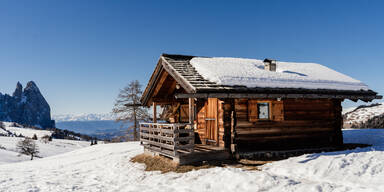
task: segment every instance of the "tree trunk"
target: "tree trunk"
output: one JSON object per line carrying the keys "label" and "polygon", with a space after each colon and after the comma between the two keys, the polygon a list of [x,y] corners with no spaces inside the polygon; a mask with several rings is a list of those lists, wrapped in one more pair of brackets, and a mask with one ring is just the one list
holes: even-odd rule
{"label": "tree trunk", "polygon": [[137,108],[133,107],[133,111],[134,121],[134,134],[133,132],[134,136],[134,141],[137,141],[138,140],[137,129],[137,120],[136,113],[136,109]]}
{"label": "tree trunk", "polygon": [[31,160],[33,160],[34,155],[32,153],[31,156]]}

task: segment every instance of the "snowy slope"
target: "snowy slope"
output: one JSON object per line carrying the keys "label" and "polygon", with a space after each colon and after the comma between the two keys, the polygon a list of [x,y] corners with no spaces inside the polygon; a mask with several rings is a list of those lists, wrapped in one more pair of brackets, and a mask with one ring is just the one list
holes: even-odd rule
{"label": "snowy slope", "polygon": [[384,113],[384,106],[382,102],[380,105],[371,107],[367,107],[354,110],[356,111],[350,112],[345,114],[346,117],[344,121],[344,127],[347,127],[353,124],[361,123],[365,122],[372,117],[380,115]]}
{"label": "snowy slope", "polygon": [[219,57],[195,57],[190,60],[190,64],[194,66],[198,73],[202,75],[206,79],[217,83],[221,85],[240,85],[250,87],[290,88],[324,89],[351,90],[368,90],[368,86],[357,80],[319,64],[311,63],[276,62],[277,68],[275,72],[264,70],[264,64],[262,60],[241,58]]}
{"label": "snowy slope", "polygon": [[51,131],[45,130],[36,129],[25,127],[16,127],[14,122],[3,122],[4,128],[5,129],[0,129],[0,133],[7,134],[8,132],[6,131],[8,131],[15,135],[20,135],[20,134],[25,137],[33,137],[33,136],[35,133],[38,138],[45,136],[46,135],[50,136],[52,133]]}
{"label": "snowy slope", "polygon": [[158,172],[144,172],[144,165],[130,162],[131,157],[143,152],[142,148],[137,142],[99,145],[88,147],[63,154],[32,161],[0,165],[0,189],[4,191],[168,191],[274,191],[278,192],[287,191],[309,192],[314,191],[381,191],[384,187],[384,130],[379,129],[375,130],[344,130],[345,142],[359,142],[372,143],[374,147],[346,151],[304,155],[273,163],[263,166],[263,171],[248,171],[237,168],[217,168],[205,169],[183,173],[170,173],[162,174]]}
{"label": "snowy slope", "polygon": [[[89,146],[89,142],[82,141],[78,141],[59,139],[55,139],[51,142],[47,143],[40,141],[41,137],[46,135],[50,136],[52,133],[51,131],[34,129],[30,128],[26,128],[14,127],[14,123],[8,122],[4,122],[5,128],[0,130],[2,134],[8,135],[9,130],[12,134],[10,135],[22,135],[25,137],[32,137],[35,133],[39,140],[35,141],[39,148],[40,153],[38,155],[41,157],[46,157],[59,154],[68,152],[77,149]],[[0,149],[0,164],[3,164],[22,161],[29,160],[30,157],[24,156],[26,155],[19,156],[16,146],[17,142],[24,139],[23,137],[14,137],[0,136],[0,146],[6,149]]]}
{"label": "snowy slope", "polygon": [[[39,140],[35,142],[38,146],[40,152],[38,155],[41,157],[46,157],[55,155],[68,152],[77,149],[89,146],[91,142],[59,139],[53,139],[53,142],[45,143]],[[23,161],[27,160],[31,157],[23,156],[18,156],[18,152],[16,148],[17,142],[24,139],[19,137],[6,137],[0,136],[0,145],[6,148],[6,150],[0,148],[0,165],[3,164]]]}

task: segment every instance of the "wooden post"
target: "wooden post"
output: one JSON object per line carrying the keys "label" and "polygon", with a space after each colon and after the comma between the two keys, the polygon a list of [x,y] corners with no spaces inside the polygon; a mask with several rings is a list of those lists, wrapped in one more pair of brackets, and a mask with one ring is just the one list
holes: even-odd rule
{"label": "wooden post", "polygon": [[194,98],[189,98],[189,122],[191,125],[192,126],[194,122]]}
{"label": "wooden post", "polygon": [[156,107],[157,109],[156,105],[156,102],[153,102],[153,123],[157,123],[157,117],[156,112],[157,114]]}

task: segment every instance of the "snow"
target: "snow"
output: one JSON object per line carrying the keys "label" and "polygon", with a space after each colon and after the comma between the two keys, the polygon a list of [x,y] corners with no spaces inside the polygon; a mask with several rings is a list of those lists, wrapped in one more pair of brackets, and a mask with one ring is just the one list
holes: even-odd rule
{"label": "snow", "polygon": [[50,131],[44,130],[40,130],[28,128],[10,127],[8,127],[5,129],[17,135],[21,134],[22,135],[26,137],[33,137],[33,136],[35,133],[38,138],[45,136],[46,135],[50,136],[53,133]]}
{"label": "snow", "polygon": [[30,161],[0,165],[0,189],[4,191],[124,191],[232,191],[296,191],[300,192],[319,191],[381,191],[384,187],[384,129],[366,129],[364,130],[343,130],[345,142],[360,142],[373,144],[372,147],[343,151],[304,155],[270,163],[262,167],[262,171],[249,171],[238,168],[229,167],[225,168],[220,167],[193,171],[186,173],[172,173],[148,172],[144,171],[144,165],[130,162],[131,157],[144,152],[138,142],[132,142],[112,144],[101,144],[76,150],[63,154]]}
{"label": "snow", "polygon": [[370,107],[361,108],[356,110],[356,111],[346,114],[346,118],[344,122],[345,124],[349,124],[350,125],[356,123],[363,123],[372,118],[375,116],[376,116],[380,115],[384,113],[384,103],[380,103],[382,104],[376,106]]}
{"label": "snow", "polygon": [[[38,155],[41,157],[46,157],[68,152],[77,149],[85,147],[90,145],[90,143],[83,141],[76,141],[60,139],[53,139],[51,142],[47,143],[40,141],[41,137],[47,135],[51,136],[52,132],[47,130],[42,130],[27,128],[14,127],[14,123],[10,122],[3,122],[5,126],[5,130],[0,129],[0,133],[8,135],[8,131],[16,135],[20,134],[26,137],[32,138],[35,133],[39,140],[36,141],[37,146],[38,145],[40,153]],[[20,156],[16,148],[16,145],[19,141],[25,139],[22,137],[0,136],[0,165],[2,164],[18,162],[22,161],[29,160],[30,157],[24,155]],[[1,149],[3,147],[6,149]]]}
{"label": "snow", "polygon": [[264,70],[264,64],[262,60],[224,57],[195,57],[190,60],[190,64],[206,79],[221,85],[233,86],[237,85],[249,87],[288,88],[322,89],[349,90],[369,90],[368,86],[361,82],[346,75],[342,74],[322,65],[314,63],[277,62],[277,68],[275,72]]}
{"label": "snow", "polygon": [[[0,129],[0,133],[7,134],[8,136],[8,131],[12,133],[17,136],[21,134],[23,136],[32,138],[35,133],[38,138],[45,136],[46,135],[50,136],[52,133],[52,131],[37,129],[35,129],[27,127],[16,127],[16,124],[17,123],[9,122],[3,122],[4,128],[5,129]],[[17,124],[19,126],[21,125],[19,125]]]}
{"label": "snow", "polygon": [[344,108],[343,106],[342,111],[342,113],[343,115],[352,111],[356,109],[356,107],[350,107]]}
{"label": "snow", "polygon": [[0,128],[0,134],[7,134],[9,133],[4,130],[5,129]]}
{"label": "snow", "polygon": [[[35,141],[38,146],[40,152],[38,155],[41,157],[46,157],[55,155],[68,152],[77,149],[89,146],[90,142],[59,139],[53,139],[50,143],[45,143],[39,140]],[[17,142],[24,139],[20,137],[8,137],[0,136],[0,145],[6,148],[6,150],[0,150],[0,165],[2,164],[22,161],[30,159],[26,156],[17,157],[18,153],[16,146]]]}

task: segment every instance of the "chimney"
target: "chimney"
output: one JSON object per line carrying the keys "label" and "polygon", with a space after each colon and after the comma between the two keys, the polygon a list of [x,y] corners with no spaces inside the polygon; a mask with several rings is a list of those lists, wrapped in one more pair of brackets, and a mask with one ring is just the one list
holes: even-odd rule
{"label": "chimney", "polygon": [[276,70],[276,60],[270,59],[264,59],[264,69],[266,70],[275,72]]}

